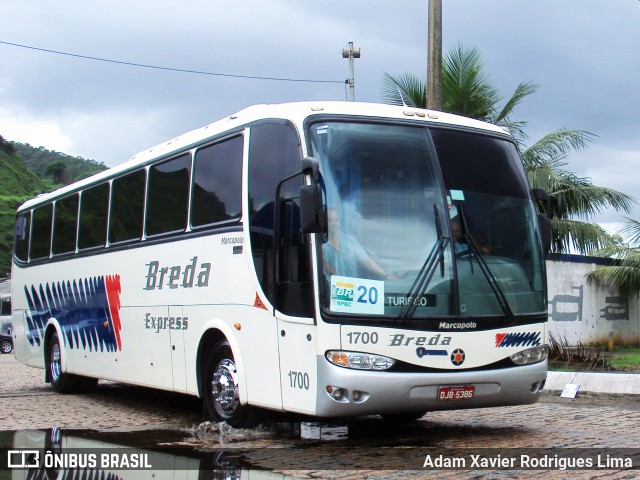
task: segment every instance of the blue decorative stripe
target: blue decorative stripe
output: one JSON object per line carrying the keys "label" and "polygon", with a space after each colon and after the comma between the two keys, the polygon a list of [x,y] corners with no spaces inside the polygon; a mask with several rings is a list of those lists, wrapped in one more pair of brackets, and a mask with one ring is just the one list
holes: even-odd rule
{"label": "blue decorative stripe", "polygon": [[29,311],[26,316],[27,328],[27,338],[31,345],[40,346],[44,335],[44,328],[50,318],[56,318],[62,330],[66,348],[94,351],[116,351],[118,347],[112,318],[107,299],[107,294],[104,276],[91,278],[62,282],[55,282],[50,284],[27,287],[24,289],[27,300]]}
{"label": "blue decorative stripe", "polygon": [[540,345],[541,338],[541,332],[521,332],[519,333],[509,333],[496,335],[497,338],[496,347],[509,347],[532,346]]}

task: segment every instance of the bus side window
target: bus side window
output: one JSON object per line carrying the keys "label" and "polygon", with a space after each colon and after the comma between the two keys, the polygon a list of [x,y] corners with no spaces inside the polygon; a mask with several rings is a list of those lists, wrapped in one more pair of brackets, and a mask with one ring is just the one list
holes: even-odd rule
{"label": "bus side window", "polygon": [[109,243],[115,243],[130,240],[137,240],[141,239],[142,233],[142,225],[144,210],[145,181],[146,177],[145,170],[139,170],[125,176],[115,179],[112,184],[111,207],[109,233]]}
{"label": "bus side window", "polygon": [[75,252],[76,243],[78,206],[78,194],[74,195],[55,201],[54,218],[54,231],[52,247],[53,254],[56,255]]}
{"label": "bus side window", "polygon": [[107,231],[107,223],[109,199],[109,184],[105,183],[86,190],[82,192],[81,198],[78,241],[78,249],[85,249],[93,247],[104,247],[106,243]]}
{"label": "bus side window", "polygon": [[195,154],[193,188],[191,210],[191,227],[199,227],[216,223],[239,219],[241,214],[242,168],[243,145],[244,141],[242,136],[238,136],[200,149]]}
{"label": "bus side window", "polygon": [[16,221],[15,240],[15,254],[16,258],[22,261],[28,261],[28,253],[30,233],[30,226],[31,212],[25,212],[17,217]]}
{"label": "bus side window", "polygon": [[33,219],[32,234],[30,248],[30,260],[46,258],[50,256],[53,210],[53,203],[33,209]]}
{"label": "bus side window", "polygon": [[152,166],[149,170],[147,213],[146,220],[146,234],[151,236],[165,233],[185,231],[187,224],[187,218],[191,164],[191,157],[189,153],[163,163]]}
{"label": "bus side window", "polygon": [[251,126],[248,168],[249,226],[251,249],[256,274],[264,293],[273,305],[277,305],[275,280],[274,235],[274,205],[277,187],[282,179],[300,172],[301,168],[301,152],[297,132],[290,124],[283,122],[271,122]]}

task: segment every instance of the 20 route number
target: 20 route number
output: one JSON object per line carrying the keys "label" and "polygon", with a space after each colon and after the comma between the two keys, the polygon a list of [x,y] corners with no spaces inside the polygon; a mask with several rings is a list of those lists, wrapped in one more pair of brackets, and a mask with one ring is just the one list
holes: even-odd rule
{"label": "20 route number", "polygon": [[367,303],[372,305],[376,305],[379,299],[379,293],[377,287],[370,287],[368,288],[361,284],[358,288],[359,296],[356,302],[368,304]]}

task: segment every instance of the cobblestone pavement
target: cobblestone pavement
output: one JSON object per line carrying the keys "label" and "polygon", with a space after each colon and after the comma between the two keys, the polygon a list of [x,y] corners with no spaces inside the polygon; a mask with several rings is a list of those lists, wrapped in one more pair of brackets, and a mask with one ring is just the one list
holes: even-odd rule
{"label": "cobblestone pavement", "polygon": [[[623,479],[640,477],[640,470],[610,469],[572,471],[456,470],[429,471],[421,468],[426,456],[431,450],[454,452],[460,449],[471,452],[490,447],[493,454],[521,449],[602,449],[613,456],[639,452],[620,450],[640,448],[640,404],[615,400],[600,405],[596,399],[585,404],[565,399],[546,399],[536,405],[429,413],[413,426],[393,425],[373,417],[349,423],[349,439],[335,442],[303,440],[286,432],[286,424],[278,424],[249,432],[226,430],[210,425],[201,425],[202,411],[199,400],[190,397],[102,381],[96,392],[80,395],[57,395],[44,382],[44,371],[26,367],[15,360],[12,355],[0,355],[0,411],[10,417],[2,421],[2,430],[46,429],[52,427],[95,430],[104,435],[125,435],[120,432],[168,430],[182,432],[181,446],[219,451],[227,455],[241,450],[252,465],[280,472],[274,478],[284,478],[279,474],[300,478],[330,478],[349,480],[358,478],[387,479],[412,478],[592,478]],[[636,456],[633,467],[638,468],[640,459]]]}

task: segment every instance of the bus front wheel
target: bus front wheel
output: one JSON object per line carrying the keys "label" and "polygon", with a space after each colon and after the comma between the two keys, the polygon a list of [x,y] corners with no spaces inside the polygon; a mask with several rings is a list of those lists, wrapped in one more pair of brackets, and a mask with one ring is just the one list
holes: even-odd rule
{"label": "bus front wheel", "polygon": [[205,363],[204,388],[204,400],[207,413],[210,418],[217,421],[224,421],[234,427],[243,428],[250,427],[256,424],[258,419],[256,409],[246,405],[241,405],[239,397],[239,375],[229,343],[224,340],[215,345]]}

